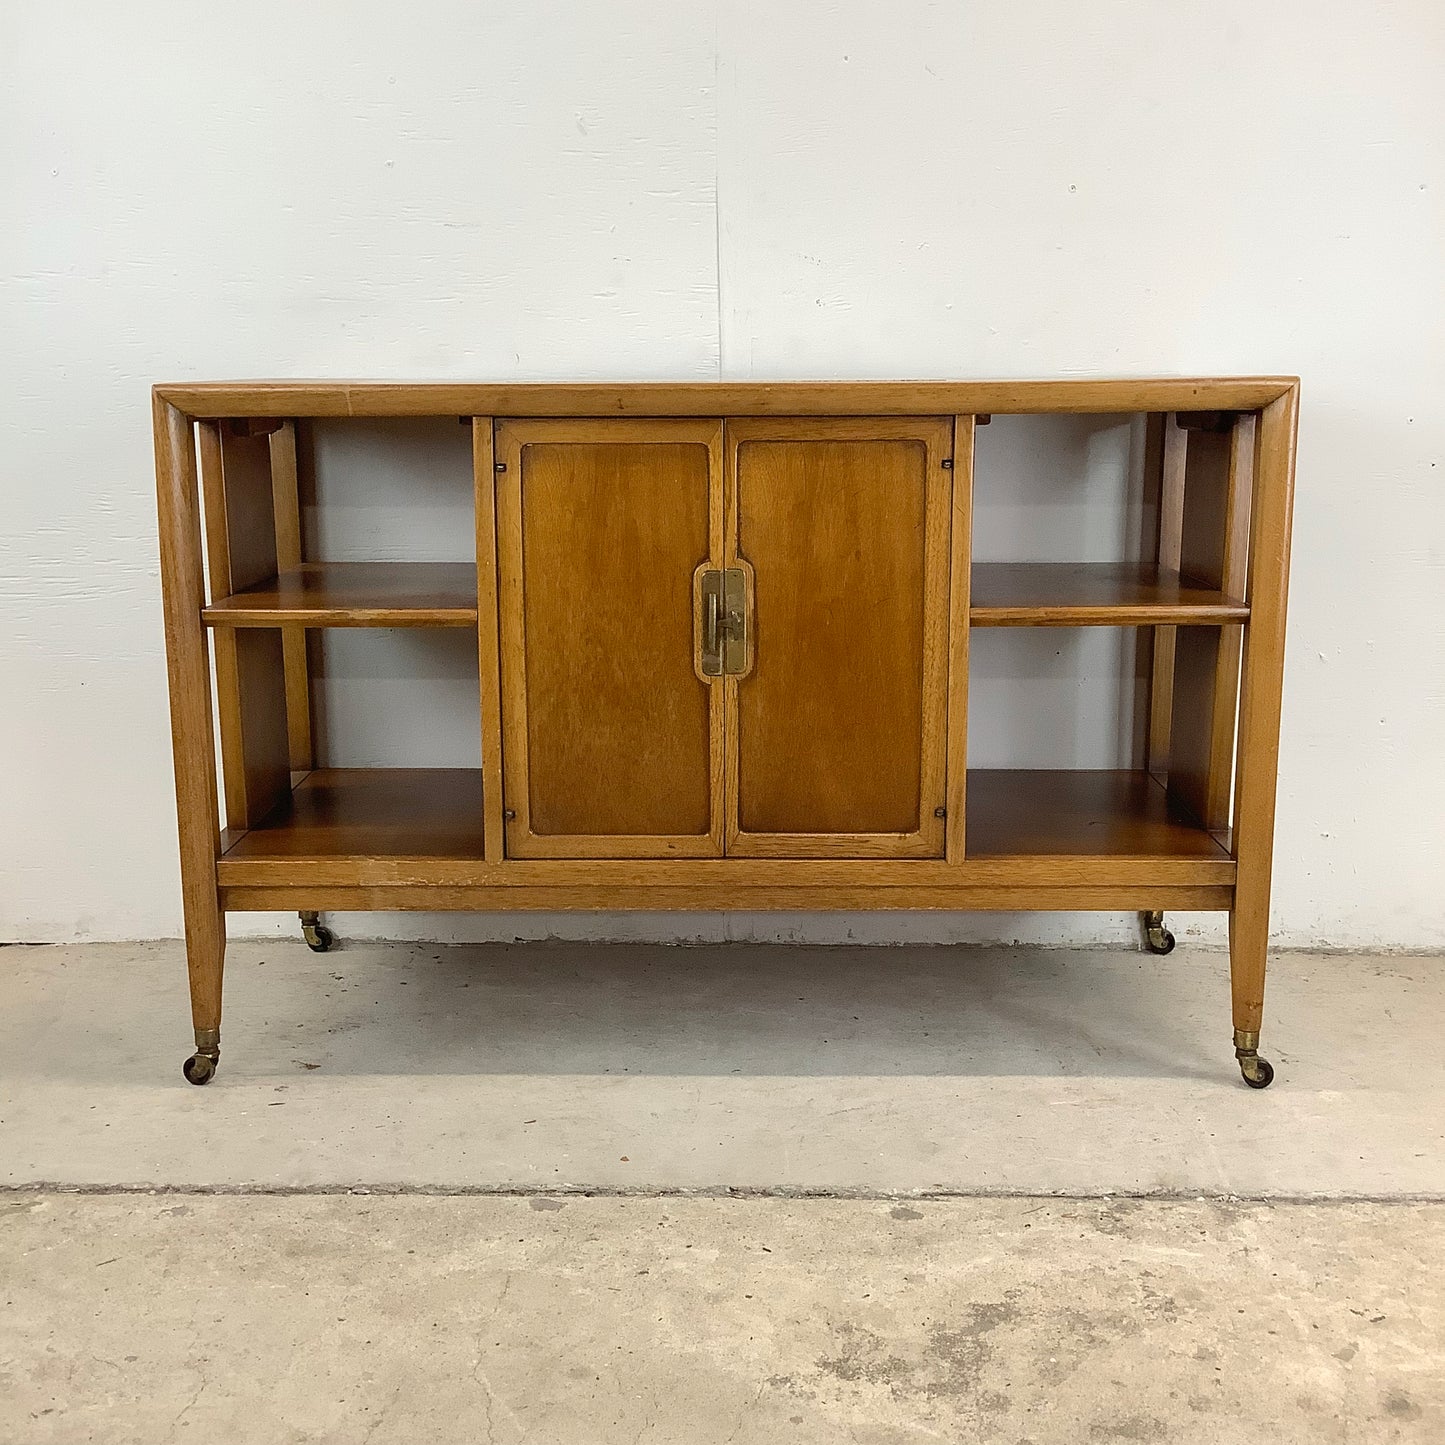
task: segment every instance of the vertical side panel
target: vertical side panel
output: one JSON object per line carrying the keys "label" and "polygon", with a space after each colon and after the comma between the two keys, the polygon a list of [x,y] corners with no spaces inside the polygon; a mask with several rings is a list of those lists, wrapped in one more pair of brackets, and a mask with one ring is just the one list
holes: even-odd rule
{"label": "vertical side panel", "polygon": [[219,845],[219,822],[206,633],[201,617],[204,593],[200,519],[197,504],[196,450],[191,424],[185,415],[157,397],[153,402],[159,529],[159,547],[171,718],[184,921],[194,1024],[198,1030],[218,1029],[221,1009],[221,983],[225,936],[215,872]]}
{"label": "vertical side panel", "polygon": [[[217,524],[225,529],[226,590],[233,593],[275,576],[278,558],[274,493],[271,466],[271,438],[270,434],[245,435],[222,422],[217,429],[221,461],[219,476],[219,516],[212,522],[213,491],[207,489],[208,545],[214,545]],[[219,581],[215,559],[210,570],[213,590]]]}
{"label": "vertical side panel", "polygon": [[[298,475],[296,422],[287,420],[271,437],[271,463],[277,562],[278,570],[299,568],[304,558]],[[313,744],[307,637],[305,627],[289,626],[282,629],[286,706],[291,770],[309,771],[315,763]]]}
{"label": "vertical side panel", "polygon": [[[283,650],[279,628],[254,638],[238,636],[242,629],[214,628],[217,715],[220,731],[227,826],[238,829],[251,828],[289,793],[291,763]],[[270,435],[243,435],[225,423],[203,422],[199,428],[202,484],[205,498],[207,554],[212,598],[223,597],[275,575],[278,566]]]}
{"label": "vertical side panel", "polygon": [[497,559],[498,543],[496,511],[497,475],[495,471],[494,422],[490,416],[473,418],[473,462],[474,466],[478,600],[478,633],[484,828],[484,856],[488,862],[499,862],[504,856],[503,788],[500,626]]}
{"label": "vertical side panel", "polygon": [[1299,395],[1297,387],[1263,410],[1257,425],[1254,454],[1254,492],[1250,532],[1247,593],[1251,614],[1245,629],[1233,844],[1238,866],[1234,905],[1230,922],[1233,1021],[1236,1029],[1259,1030],[1267,955],[1280,717],[1282,697],[1295,447]]}
{"label": "vertical side panel", "polygon": [[282,630],[275,628],[219,628],[218,642],[234,655],[236,723],[232,733],[240,741],[245,827],[254,826],[290,794],[291,761],[287,723],[286,684]]}
{"label": "vertical side panel", "polygon": [[[1177,628],[1169,777],[1169,792],[1214,832],[1229,827],[1242,630],[1239,626]],[[1241,416],[1227,433],[1201,430],[1188,433],[1188,456],[1181,536],[1181,573],[1238,597],[1245,593],[1254,424],[1253,416]]]}
{"label": "vertical side panel", "polygon": [[[212,638],[216,680],[216,707],[221,740],[221,766],[226,818],[229,826],[244,830],[249,824],[240,710],[239,668],[234,629],[214,628]],[[206,558],[212,599],[231,594],[230,535],[221,443],[221,422],[202,421],[196,426],[200,447],[200,475],[205,504]]]}
{"label": "vertical side panel", "polygon": [[[1158,441],[1158,521],[1157,566],[1162,570],[1179,571],[1181,558],[1187,433],[1180,429],[1172,412],[1157,415]],[[1150,707],[1146,767],[1163,782],[1169,770],[1177,630],[1172,626],[1152,628]]]}
{"label": "vertical side panel", "polygon": [[968,708],[972,529],[972,502],[975,416],[961,414],[954,419],[953,463],[950,508],[950,588],[948,659],[945,857],[950,864],[963,861],[966,849],[967,731]]}

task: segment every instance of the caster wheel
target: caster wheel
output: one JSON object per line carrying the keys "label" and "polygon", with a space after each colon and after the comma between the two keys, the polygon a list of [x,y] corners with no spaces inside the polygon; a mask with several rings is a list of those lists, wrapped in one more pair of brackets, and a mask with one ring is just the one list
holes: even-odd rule
{"label": "caster wheel", "polygon": [[195,1053],[183,1063],[183,1073],[186,1080],[193,1085],[203,1085],[209,1082],[214,1075],[218,1061],[205,1053]]}
{"label": "caster wheel", "polygon": [[1268,1087],[1274,1079],[1274,1069],[1268,1060],[1260,1057],[1240,1059],[1241,1072],[1245,1083],[1252,1089],[1263,1089]]}
{"label": "caster wheel", "polygon": [[1166,955],[1173,951],[1176,942],[1173,934],[1165,927],[1163,911],[1152,911],[1142,914],[1144,930],[1145,944],[1148,950],[1157,955]]}
{"label": "caster wheel", "polygon": [[319,924],[303,929],[303,935],[308,948],[315,952],[325,952],[330,950],[335,941],[334,933],[325,925]]}

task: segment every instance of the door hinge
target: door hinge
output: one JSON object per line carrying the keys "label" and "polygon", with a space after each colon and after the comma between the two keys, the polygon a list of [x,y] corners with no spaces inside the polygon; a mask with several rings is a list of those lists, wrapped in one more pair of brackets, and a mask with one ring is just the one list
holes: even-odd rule
{"label": "door hinge", "polygon": [[698,627],[698,671],[705,678],[743,674],[748,670],[749,618],[749,600],[746,574],[742,568],[715,569],[703,567],[698,570],[696,598],[699,610]]}

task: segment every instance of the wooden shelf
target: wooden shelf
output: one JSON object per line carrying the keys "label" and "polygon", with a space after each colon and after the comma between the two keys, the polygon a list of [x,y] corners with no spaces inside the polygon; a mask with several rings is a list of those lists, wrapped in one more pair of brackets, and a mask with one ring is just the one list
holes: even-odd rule
{"label": "wooden shelf", "polygon": [[[1228,859],[1227,847],[1170,800],[1162,784],[1143,771],[1025,770],[968,770],[966,841],[968,858],[1037,857]],[[473,769],[322,769],[305,774],[286,803],[251,830],[224,834],[223,855],[227,862],[309,858],[483,858],[482,773]]]}
{"label": "wooden shelf", "polygon": [[972,568],[970,621],[973,626],[1064,626],[1211,625],[1246,620],[1250,611],[1243,601],[1181,577],[1179,573],[1147,565],[1104,563],[1073,564],[981,563]]}
{"label": "wooden shelf", "polygon": [[1228,849],[1184,810],[1173,803],[1158,780],[1143,771],[1006,770],[969,770],[967,776],[966,817],[966,851],[968,858],[1068,856],[1150,858],[1228,858]]}
{"label": "wooden shelf", "polygon": [[483,858],[482,777],[479,769],[318,769],[303,776],[287,802],[250,830],[223,834],[222,852],[227,861],[309,857],[388,858]]}
{"label": "wooden shelf", "polygon": [[290,623],[318,627],[474,627],[477,622],[477,572],[472,563],[402,562],[305,563],[253,587],[215,601],[202,611],[208,625],[264,627]]}

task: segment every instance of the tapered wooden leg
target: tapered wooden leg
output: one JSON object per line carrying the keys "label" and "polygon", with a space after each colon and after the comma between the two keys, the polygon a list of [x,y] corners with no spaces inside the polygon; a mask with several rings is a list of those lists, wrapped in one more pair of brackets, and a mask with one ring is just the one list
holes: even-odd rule
{"label": "tapered wooden leg", "polygon": [[1275,1076],[1272,1065],[1258,1054],[1268,948],[1268,914],[1245,913],[1237,907],[1231,911],[1229,931],[1232,1009],[1235,1053],[1245,1082],[1253,1088],[1266,1088]]}
{"label": "tapered wooden leg", "polygon": [[191,422],[185,415],[156,396],[154,412],[163,608],[165,621],[184,922],[196,1050],[183,1066],[186,1079],[200,1085],[212,1078],[218,1058],[225,931],[216,874],[219,839],[219,814],[207,642],[201,615],[204,596],[195,442]]}
{"label": "tapered wooden leg", "polygon": [[193,1084],[204,1084],[213,1076],[219,1060],[223,973],[225,942],[224,917],[219,908],[198,910],[202,916],[194,917],[188,912],[185,931],[191,1003],[196,1050],[183,1064],[184,1077]]}
{"label": "tapered wooden leg", "polygon": [[1279,726],[1285,642],[1285,593],[1288,568],[1298,390],[1294,388],[1261,412],[1255,435],[1254,493],[1251,517],[1248,594],[1250,613],[1244,639],[1233,835],[1237,872],[1230,926],[1232,999],[1235,1052],[1246,1084],[1264,1089],[1273,1078],[1273,1068],[1258,1053],[1268,943]]}

